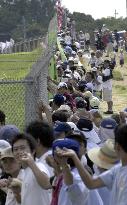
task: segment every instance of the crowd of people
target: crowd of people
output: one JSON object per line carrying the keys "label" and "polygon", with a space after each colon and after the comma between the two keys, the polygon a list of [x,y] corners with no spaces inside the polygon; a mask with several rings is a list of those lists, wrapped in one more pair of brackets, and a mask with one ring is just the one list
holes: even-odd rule
{"label": "crowd of people", "polygon": [[[34,121],[27,125],[23,133],[14,125],[7,125],[5,113],[0,110],[0,168],[1,172],[0,185],[0,205],[66,205],[126,205],[127,181],[127,108],[123,108],[120,113],[113,113],[112,88],[112,80],[113,76],[112,71],[116,66],[115,59],[104,57],[106,55],[100,50],[90,50],[90,36],[86,32],[84,45],[80,36],[78,40],[72,38],[69,30],[58,32],[58,40],[63,50],[64,61],[58,47],[54,55],[58,77],[57,81],[48,76],[47,79],[47,89],[53,96],[48,105],[43,102],[38,102],[38,120]],[[100,109],[100,103],[102,100],[107,102],[107,110],[103,113],[109,117],[105,117]],[[83,50],[85,45],[90,52],[90,57],[86,59],[86,55]]]}

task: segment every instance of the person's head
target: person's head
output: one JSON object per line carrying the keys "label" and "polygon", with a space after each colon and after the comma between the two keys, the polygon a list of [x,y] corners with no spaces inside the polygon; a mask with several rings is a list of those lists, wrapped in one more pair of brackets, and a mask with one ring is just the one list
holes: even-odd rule
{"label": "person's head", "polygon": [[99,128],[102,120],[103,118],[101,114],[99,114],[101,113],[97,111],[92,113],[93,119],[92,119],[96,126],[97,127]]}
{"label": "person's head", "polygon": [[78,53],[78,57],[82,57],[83,55],[83,51],[82,50],[78,50],[77,55]]}
{"label": "person's head", "polygon": [[53,99],[53,106],[52,104],[53,109],[57,108],[64,104],[65,102],[65,97],[61,94],[56,94]]}
{"label": "person's head", "polygon": [[0,112],[0,126],[5,125],[5,119],[6,117],[3,111],[1,109]]}
{"label": "person's head", "polygon": [[[52,148],[54,158],[57,164],[61,165],[61,157],[59,157],[55,151],[59,148],[62,149],[66,148],[68,149],[72,149],[74,152],[75,150],[75,152],[80,159],[79,154],[79,143],[75,140],[66,138],[64,139],[59,139],[54,141]],[[71,167],[75,167],[74,163],[72,159],[68,158],[67,161],[67,162]]]}
{"label": "person's head", "polygon": [[97,169],[99,169],[99,172],[102,172],[107,170],[111,168],[117,164],[119,163],[119,159],[116,152],[115,153],[114,145],[114,141],[110,139],[109,139],[100,147],[95,147],[89,150],[88,152],[88,156],[93,163],[94,163],[95,167],[97,166]]}
{"label": "person's head", "polygon": [[111,118],[115,120],[117,124],[121,124],[122,122],[121,123],[121,118],[119,113],[115,113],[111,115]]}
{"label": "person's head", "polygon": [[90,105],[91,109],[99,109],[100,104],[100,100],[96,97],[93,97],[90,101]]}
{"label": "person's head", "polygon": [[69,57],[68,62],[68,63],[70,70],[73,66],[74,68],[74,58],[73,57]]}
{"label": "person's head", "polygon": [[60,82],[57,87],[58,94],[65,94],[63,93],[67,92],[68,88],[66,83],[62,82]]}
{"label": "person's head", "polygon": [[11,141],[13,138],[15,136],[20,132],[18,128],[14,125],[5,125],[1,127],[0,132],[0,139],[8,141],[10,144],[11,142]]}
{"label": "person's head", "polygon": [[75,100],[76,104],[76,108],[79,109],[85,109],[87,105],[87,102],[81,97],[76,97]]}
{"label": "person's head", "polygon": [[67,122],[70,116],[70,115],[67,111],[63,110],[59,110],[55,111],[52,115],[52,120],[53,124],[58,121],[63,122]]}
{"label": "person's head", "polygon": [[87,86],[85,82],[83,83],[79,83],[78,87],[79,91],[84,92],[87,90]]}
{"label": "person's head", "polygon": [[70,135],[65,138],[76,140],[79,144],[79,155],[80,159],[84,154],[86,154],[87,145],[87,141],[85,137],[80,131],[76,130],[77,131],[73,131],[71,135]]}
{"label": "person's head", "polygon": [[127,160],[127,124],[120,124],[122,125],[118,125],[115,129],[114,134],[115,132],[115,149],[118,155],[121,159],[126,156],[126,162]]}
{"label": "person's head", "polygon": [[122,54],[123,53],[123,49],[120,49],[120,53]]}
{"label": "person's head", "polygon": [[91,57],[95,57],[95,52],[91,52]]}
{"label": "person's head", "polygon": [[110,65],[110,61],[108,60],[104,60],[104,68],[108,68]]}
{"label": "person's head", "polygon": [[12,148],[10,147],[7,148],[2,150],[1,153],[1,154],[0,158],[2,167],[5,173],[9,174],[13,177],[17,177],[18,174],[20,170],[21,166],[14,157],[13,153],[12,152]]}
{"label": "person's head", "polygon": [[102,53],[100,50],[97,50],[95,54],[97,58],[98,58],[102,57],[103,54]]}
{"label": "person's head", "polygon": [[48,149],[52,147],[52,143],[54,139],[53,136],[53,127],[47,123],[46,122],[34,121],[35,122],[31,122],[26,129],[26,132],[31,135],[32,135],[35,140],[36,140],[37,144],[36,153],[40,151],[40,152],[44,150],[42,149]]}
{"label": "person's head", "polygon": [[22,133],[18,134],[13,138],[12,143],[12,150],[15,158],[19,161],[21,161],[22,157],[24,154],[25,153],[29,153],[34,157],[36,149],[37,144],[35,140],[31,135],[25,133]]}
{"label": "person's head", "polygon": [[94,74],[93,73],[89,71],[89,72],[86,73],[85,79],[87,83],[92,81],[94,78]]}
{"label": "person's head", "polygon": [[103,118],[100,125],[99,132],[99,136],[102,142],[102,143],[106,141],[108,139],[113,139],[115,138],[114,133],[115,127],[116,129],[117,124],[115,120],[109,117],[105,118]]}
{"label": "person's head", "polygon": [[57,139],[61,139],[66,137],[66,136],[71,134],[72,132],[71,126],[67,123],[65,122],[56,122],[56,124],[54,126],[54,138]]}

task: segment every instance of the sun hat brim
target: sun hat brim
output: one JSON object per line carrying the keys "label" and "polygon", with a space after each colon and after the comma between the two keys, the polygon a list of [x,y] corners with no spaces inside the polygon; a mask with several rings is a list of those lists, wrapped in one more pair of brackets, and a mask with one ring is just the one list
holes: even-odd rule
{"label": "sun hat brim", "polygon": [[102,152],[101,151],[101,147],[95,147],[97,148],[90,149],[88,152],[88,156],[92,162],[96,165],[101,168],[107,169],[107,170],[111,168],[115,165],[119,163],[119,159],[115,157],[111,157],[107,156]]}

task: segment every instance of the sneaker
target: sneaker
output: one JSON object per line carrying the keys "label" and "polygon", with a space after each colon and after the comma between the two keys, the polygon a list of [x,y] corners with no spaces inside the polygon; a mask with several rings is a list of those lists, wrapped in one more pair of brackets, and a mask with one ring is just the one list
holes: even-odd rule
{"label": "sneaker", "polygon": [[105,112],[103,113],[105,114],[113,114],[113,111],[107,111]]}

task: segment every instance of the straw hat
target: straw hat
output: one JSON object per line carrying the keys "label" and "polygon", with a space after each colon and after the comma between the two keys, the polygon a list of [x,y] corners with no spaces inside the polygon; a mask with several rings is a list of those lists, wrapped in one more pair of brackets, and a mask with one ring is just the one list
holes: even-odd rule
{"label": "straw hat", "polygon": [[111,168],[116,164],[119,163],[119,160],[116,153],[114,149],[114,141],[110,139],[108,139],[103,145],[102,147],[97,147],[92,149],[88,151],[88,155],[91,161],[96,165],[101,168],[107,169],[107,170]]}

